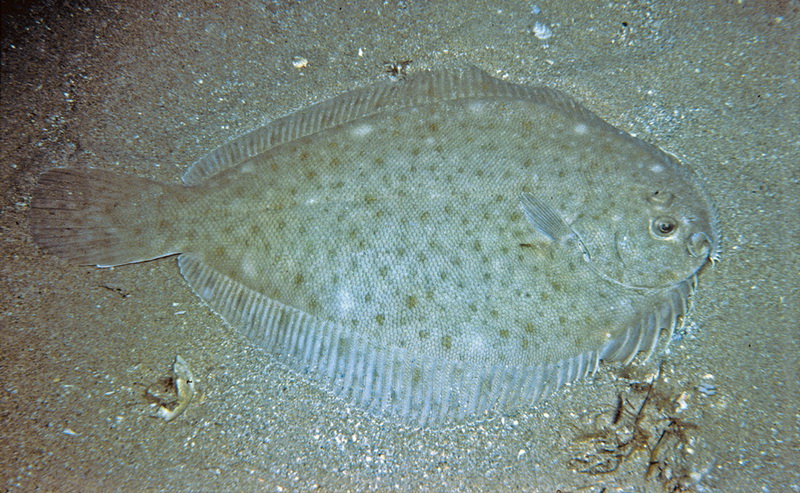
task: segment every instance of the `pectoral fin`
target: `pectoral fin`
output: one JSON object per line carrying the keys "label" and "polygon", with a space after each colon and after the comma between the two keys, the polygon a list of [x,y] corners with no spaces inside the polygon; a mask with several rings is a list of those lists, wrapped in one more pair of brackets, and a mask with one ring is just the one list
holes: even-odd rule
{"label": "pectoral fin", "polygon": [[553,207],[539,199],[528,193],[523,193],[520,197],[520,204],[527,218],[535,229],[552,241],[561,244],[565,243],[575,234],[562,217]]}
{"label": "pectoral fin", "polygon": [[567,224],[561,214],[550,205],[528,193],[523,193],[520,197],[520,204],[526,216],[534,228],[560,248],[564,248],[568,251],[581,255],[584,261],[591,263],[591,257],[582,240],[575,230]]}

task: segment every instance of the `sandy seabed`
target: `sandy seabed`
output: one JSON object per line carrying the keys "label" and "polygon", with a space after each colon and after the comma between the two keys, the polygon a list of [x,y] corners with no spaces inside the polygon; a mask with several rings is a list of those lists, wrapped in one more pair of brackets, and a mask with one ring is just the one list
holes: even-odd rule
{"label": "sandy seabed", "polygon": [[[8,490],[248,490],[637,491],[800,491],[798,348],[798,212],[800,205],[799,3],[795,1],[551,2],[172,2],[136,2],[40,2],[24,7],[3,6],[0,174],[2,247],[0,303],[0,484]],[[311,103],[388,77],[384,63],[411,60],[408,72],[469,63],[514,82],[554,86],[577,98],[607,121],[675,154],[700,173],[720,212],[724,249],[721,262],[703,272],[688,326],[651,360],[624,368],[606,364],[593,378],[568,388],[524,413],[442,432],[410,430],[370,418],[284,369],[224,324],[189,291],[171,258],[108,270],[73,266],[37,251],[27,231],[27,211],[37,176],[50,166],[93,166],[175,182],[190,164],[230,138]],[[192,366],[199,393],[183,416],[168,424],[158,418],[154,400],[170,395],[170,368],[178,353]]]}

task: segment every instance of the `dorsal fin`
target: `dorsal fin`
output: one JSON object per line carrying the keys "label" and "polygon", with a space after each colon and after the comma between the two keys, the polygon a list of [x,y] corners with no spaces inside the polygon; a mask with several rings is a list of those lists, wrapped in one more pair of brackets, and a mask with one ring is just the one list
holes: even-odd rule
{"label": "dorsal fin", "polygon": [[321,102],[276,120],[262,127],[245,134],[217,148],[191,166],[182,178],[186,185],[197,185],[209,177],[279,145],[346,123],[387,111],[458,99],[476,99],[503,98],[527,100],[536,104],[549,105],[563,112],[572,114],[594,125],[609,126],[573,99],[558,91],[543,87],[527,87],[499,80],[474,67],[460,69],[446,69],[421,73],[400,81],[390,81],[354,90],[329,100]]}

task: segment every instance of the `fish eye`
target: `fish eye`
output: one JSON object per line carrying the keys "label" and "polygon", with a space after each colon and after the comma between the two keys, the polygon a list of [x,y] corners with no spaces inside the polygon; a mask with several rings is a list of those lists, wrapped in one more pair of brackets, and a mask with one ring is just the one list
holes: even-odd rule
{"label": "fish eye", "polygon": [[673,235],[677,231],[678,227],[677,221],[668,217],[659,217],[654,220],[651,225],[651,231],[656,237],[667,238]]}

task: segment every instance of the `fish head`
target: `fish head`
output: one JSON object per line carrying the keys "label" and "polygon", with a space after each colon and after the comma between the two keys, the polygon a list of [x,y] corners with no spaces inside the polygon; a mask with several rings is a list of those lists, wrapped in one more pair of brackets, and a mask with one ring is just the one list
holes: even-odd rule
{"label": "fish head", "polygon": [[645,180],[628,186],[614,201],[605,219],[575,228],[581,236],[593,267],[602,275],[614,282],[633,288],[655,288],[666,287],[683,281],[695,275],[706,263],[718,260],[720,252],[720,242],[716,224],[716,211],[695,179],[685,169],[675,169],[671,176],[658,180]]}

